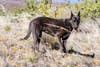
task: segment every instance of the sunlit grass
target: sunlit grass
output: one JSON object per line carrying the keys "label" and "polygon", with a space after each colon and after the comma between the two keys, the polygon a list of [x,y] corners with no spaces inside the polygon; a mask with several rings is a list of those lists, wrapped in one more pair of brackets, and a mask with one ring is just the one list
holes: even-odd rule
{"label": "sunlit grass", "polygon": [[[32,17],[29,15],[24,15],[24,18],[22,13],[21,17],[17,16],[16,15],[16,20],[13,21],[13,22],[17,20],[18,20],[18,23],[14,22],[16,23],[8,22],[11,24],[0,22],[2,24],[3,24],[0,28],[2,27],[4,29],[1,29],[2,33],[1,33],[0,31],[0,58],[2,61],[0,63],[1,66],[4,67],[4,65],[15,66],[15,67],[22,66],[22,67],[26,65],[29,67],[32,65],[34,66],[35,65],[49,66],[53,67],[72,66],[72,67],[76,65],[76,67],[80,67],[84,65],[84,63],[87,63],[90,65],[99,65],[99,60],[98,60],[94,58],[95,60],[92,59],[87,57],[81,56],[77,54],[64,54],[59,52],[61,51],[56,50],[52,50],[52,45],[56,45],[57,40],[56,37],[53,37],[44,33],[43,34],[41,41],[42,45],[43,45],[47,44],[46,49],[46,53],[42,55],[43,54],[39,55],[41,56],[33,54],[32,46],[33,44],[33,39],[31,35],[28,40],[22,41],[19,40],[19,39],[24,37],[28,29],[29,19],[30,18],[26,17],[29,16],[31,17],[30,19],[32,19]],[[96,57],[99,58],[100,54],[99,52],[100,44],[99,46],[100,40],[100,34],[99,36],[100,30],[99,24],[99,19],[96,19],[98,22],[95,23],[93,20],[82,23],[80,25],[79,29],[81,29],[81,32],[74,33],[74,32],[71,34],[67,42],[66,46],[67,50],[75,50],[84,53],[96,53]],[[10,20],[14,19],[11,15],[11,19]],[[5,21],[9,19],[5,18]],[[6,35],[6,36],[3,33],[7,33]],[[85,64],[85,66],[89,66],[86,64]],[[10,64],[5,64],[5,63],[9,63]],[[10,37],[5,37],[7,36],[7,35]],[[1,21],[3,21],[2,18]],[[11,32],[9,33],[6,32]],[[93,64],[92,62],[93,60]],[[51,49],[48,49],[49,48]]]}

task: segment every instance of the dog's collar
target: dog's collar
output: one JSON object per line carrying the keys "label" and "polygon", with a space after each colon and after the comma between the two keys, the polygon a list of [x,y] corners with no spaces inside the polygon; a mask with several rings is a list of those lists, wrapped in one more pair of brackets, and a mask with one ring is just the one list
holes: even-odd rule
{"label": "dog's collar", "polygon": [[66,19],[62,19],[62,20],[64,24],[65,26],[66,24]]}

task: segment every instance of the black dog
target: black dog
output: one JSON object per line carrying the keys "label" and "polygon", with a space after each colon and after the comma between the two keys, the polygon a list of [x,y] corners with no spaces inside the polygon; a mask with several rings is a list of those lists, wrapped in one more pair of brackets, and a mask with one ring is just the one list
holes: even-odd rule
{"label": "black dog", "polygon": [[22,39],[20,40],[26,40],[30,37],[31,31],[34,39],[34,43],[33,41],[34,45],[34,48],[38,50],[39,50],[39,44],[41,39],[42,33],[43,32],[47,33],[53,36],[55,36],[55,34],[58,38],[60,46],[60,50],[64,52],[65,53],[66,53],[66,49],[65,44],[66,46],[66,41],[70,35],[72,30],[77,30],[78,26],[79,28],[80,18],[80,13],[79,11],[77,16],[75,16],[71,11],[71,17],[68,19],[57,19],[46,17],[38,17],[34,19],[30,22],[28,32],[26,36]]}

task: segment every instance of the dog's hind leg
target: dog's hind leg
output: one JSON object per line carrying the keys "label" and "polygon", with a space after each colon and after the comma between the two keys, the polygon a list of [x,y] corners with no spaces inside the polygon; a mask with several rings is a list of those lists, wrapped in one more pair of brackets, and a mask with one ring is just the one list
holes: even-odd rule
{"label": "dog's hind leg", "polygon": [[40,50],[39,49],[39,45],[41,40],[42,30],[42,26],[38,25],[40,24],[34,24],[33,22],[33,27],[34,27],[32,31],[33,39],[34,40],[33,43],[34,46],[32,47],[35,49],[39,52]]}

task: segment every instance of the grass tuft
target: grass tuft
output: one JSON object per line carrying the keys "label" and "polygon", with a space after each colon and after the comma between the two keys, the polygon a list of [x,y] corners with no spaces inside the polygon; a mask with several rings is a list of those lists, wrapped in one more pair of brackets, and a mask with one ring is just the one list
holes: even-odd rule
{"label": "grass tuft", "polygon": [[11,26],[9,25],[5,25],[4,30],[5,28],[5,31],[9,32],[11,30]]}

